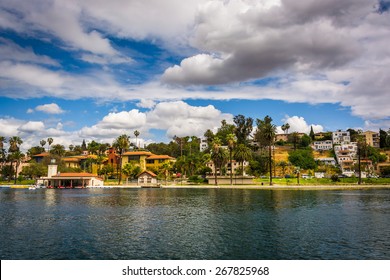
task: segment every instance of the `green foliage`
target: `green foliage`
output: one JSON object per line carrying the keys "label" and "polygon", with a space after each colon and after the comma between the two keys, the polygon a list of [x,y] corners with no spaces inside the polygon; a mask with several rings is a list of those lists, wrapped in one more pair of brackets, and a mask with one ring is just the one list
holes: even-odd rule
{"label": "green foliage", "polygon": [[338,175],[337,174],[333,174],[330,178],[332,181],[333,182],[340,182],[340,179]]}
{"label": "green foliage", "polygon": [[288,158],[290,162],[290,163],[303,169],[314,169],[316,168],[316,164],[312,151],[308,149],[303,149],[305,150],[301,150],[291,151]]}
{"label": "green foliage", "polygon": [[46,175],[47,173],[47,165],[46,165],[42,163],[38,163],[32,162],[29,166],[25,166],[22,171],[21,174],[27,177],[35,179]]}
{"label": "green foliage", "polygon": [[247,118],[242,115],[238,115],[233,118],[234,123],[236,127],[234,132],[237,138],[237,143],[240,144],[248,144],[248,138],[252,131],[253,127],[253,119],[249,117]]}
{"label": "green foliage", "polygon": [[252,160],[249,161],[248,173],[254,176],[259,177],[262,175],[266,174],[268,171],[268,155],[258,153],[253,155]]}
{"label": "green foliage", "polygon": [[310,145],[312,141],[311,137],[305,134],[306,135],[304,135],[301,137],[299,142],[300,146],[300,147],[305,148],[309,147],[309,145]]}
{"label": "green foliage", "polygon": [[27,155],[31,157],[38,154],[45,152],[45,149],[43,147],[39,146],[33,146],[35,147],[31,147],[27,152]]}

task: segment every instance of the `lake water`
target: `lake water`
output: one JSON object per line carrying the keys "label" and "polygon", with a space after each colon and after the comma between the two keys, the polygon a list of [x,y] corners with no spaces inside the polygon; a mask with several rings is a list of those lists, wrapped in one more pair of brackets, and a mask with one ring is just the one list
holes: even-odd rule
{"label": "lake water", "polygon": [[308,191],[205,189],[43,189],[32,190],[0,188],[0,259],[146,259],[372,259],[390,259],[390,190],[321,191]]}

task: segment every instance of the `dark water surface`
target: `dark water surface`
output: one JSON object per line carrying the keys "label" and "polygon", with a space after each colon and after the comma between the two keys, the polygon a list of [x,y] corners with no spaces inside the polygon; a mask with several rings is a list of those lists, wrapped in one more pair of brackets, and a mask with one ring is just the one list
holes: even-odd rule
{"label": "dark water surface", "polygon": [[0,259],[211,259],[390,259],[390,190],[320,191],[286,191],[211,189],[66,189],[62,190],[44,189],[33,190],[0,188]]}

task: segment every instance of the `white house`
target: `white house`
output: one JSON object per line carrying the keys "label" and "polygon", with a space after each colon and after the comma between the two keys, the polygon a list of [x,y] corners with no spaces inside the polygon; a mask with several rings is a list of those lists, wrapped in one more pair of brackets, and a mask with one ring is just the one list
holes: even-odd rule
{"label": "white house", "polygon": [[350,140],[350,135],[349,131],[345,131],[337,130],[336,132],[332,132],[332,140],[334,145],[341,144],[345,144],[350,143],[351,139]]}
{"label": "white house", "polygon": [[157,186],[157,175],[150,171],[144,170],[146,171],[141,172],[138,176],[138,185],[145,186]]}
{"label": "white house", "polygon": [[312,145],[312,148],[317,151],[319,151],[324,150],[322,151],[328,150],[332,150],[333,148],[333,142],[330,140],[326,140],[324,141],[314,141]]}

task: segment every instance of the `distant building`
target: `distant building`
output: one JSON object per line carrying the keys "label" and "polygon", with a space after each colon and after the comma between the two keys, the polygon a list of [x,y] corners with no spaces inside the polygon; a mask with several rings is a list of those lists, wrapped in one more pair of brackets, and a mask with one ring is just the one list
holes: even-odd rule
{"label": "distant building", "polygon": [[337,131],[332,133],[332,140],[334,145],[336,145],[347,144],[351,142],[350,135],[349,131],[345,131],[337,130]]}
{"label": "distant building", "polygon": [[144,170],[146,171],[141,172],[137,177],[138,177],[138,184],[142,186],[150,186],[157,185],[157,175],[150,171]]}
{"label": "distant building", "polygon": [[208,149],[208,144],[206,139],[202,138],[200,141],[200,151],[203,152]]}
{"label": "distant building", "polygon": [[317,151],[333,150],[333,142],[330,140],[326,140],[324,141],[314,141],[312,145],[312,148]]}
{"label": "distant building", "polygon": [[316,161],[323,163],[325,165],[336,165],[336,161],[335,158],[331,157],[326,157],[328,158],[315,158],[315,162]]}
{"label": "distant building", "polygon": [[375,148],[379,148],[380,146],[380,136],[378,132],[368,131],[364,132],[363,133],[364,137],[367,144],[368,145]]}

